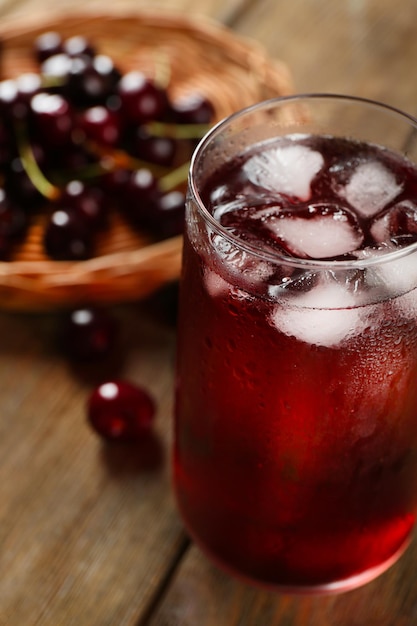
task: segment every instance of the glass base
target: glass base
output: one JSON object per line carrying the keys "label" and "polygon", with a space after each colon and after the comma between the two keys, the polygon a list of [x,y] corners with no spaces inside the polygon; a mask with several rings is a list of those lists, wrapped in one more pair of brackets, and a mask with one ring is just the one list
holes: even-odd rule
{"label": "glass base", "polygon": [[271,583],[255,579],[240,572],[222,561],[211,552],[194,534],[190,529],[182,516],[183,523],[189,535],[195,544],[208,559],[216,565],[219,569],[249,585],[265,590],[275,591],[279,593],[295,595],[334,595],[350,591],[362,586],[370,582],[378,577],[390,568],[402,555],[408,547],[411,542],[411,535],[407,538],[396,552],[387,559],[381,563],[364,571],[347,578],[327,583],[320,583],[316,585],[288,585]]}
{"label": "glass base", "polygon": [[393,555],[383,562],[371,568],[351,577],[344,579],[321,585],[300,587],[287,586],[272,586],[271,588],[281,592],[290,594],[317,595],[333,595],[350,591],[362,586],[372,581],[381,575],[391,567],[402,555],[408,547],[411,540],[409,537]]}

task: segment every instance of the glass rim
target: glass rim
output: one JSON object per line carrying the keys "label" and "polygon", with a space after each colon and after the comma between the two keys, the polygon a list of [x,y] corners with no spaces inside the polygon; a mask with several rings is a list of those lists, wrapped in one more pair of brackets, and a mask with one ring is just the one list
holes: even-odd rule
{"label": "glass rim", "polygon": [[234,246],[245,252],[276,264],[281,263],[300,269],[358,269],[393,261],[412,254],[417,251],[417,241],[413,243],[391,251],[385,251],[375,250],[376,254],[368,257],[347,260],[315,259],[294,257],[278,251],[267,250],[249,242],[244,241],[229,231],[218,222],[204,205],[195,181],[195,174],[200,156],[206,146],[218,136],[230,123],[256,111],[288,102],[321,100],[346,102],[375,108],[400,118],[410,124],[410,133],[412,128],[417,131],[417,118],[389,104],[358,96],[343,94],[319,92],[315,93],[307,93],[298,94],[276,97],[261,101],[246,107],[224,118],[215,124],[204,136],[197,145],[191,159],[188,177],[188,189],[201,215],[205,221],[217,234],[225,239]]}

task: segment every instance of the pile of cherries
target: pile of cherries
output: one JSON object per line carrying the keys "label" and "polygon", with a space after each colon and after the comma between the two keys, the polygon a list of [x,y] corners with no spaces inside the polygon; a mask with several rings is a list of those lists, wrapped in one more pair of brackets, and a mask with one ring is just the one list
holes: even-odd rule
{"label": "pile of cherries", "polygon": [[138,70],[122,73],[109,56],[99,53],[90,41],[80,35],[64,39],[57,32],[45,32],[34,41],[34,54],[39,64],[39,72],[26,74],[0,82],[0,260],[10,260],[16,242],[22,241],[35,213],[47,209],[43,243],[46,254],[54,260],[81,260],[94,256],[96,234],[108,226],[109,211],[117,210],[132,227],[147,231],[157,240],[182,233],[184,220],[184,186],[187,164],[197,141],[215,118],[212,104],[201,94],[191,93],[174,101],[169,97],[167,87]]}

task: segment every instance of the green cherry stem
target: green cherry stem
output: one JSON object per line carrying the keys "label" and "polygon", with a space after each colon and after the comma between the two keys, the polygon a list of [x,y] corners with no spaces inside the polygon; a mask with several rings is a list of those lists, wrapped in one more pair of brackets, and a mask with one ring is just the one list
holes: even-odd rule
{"label": "green cherry stem", "polygon": [[39,167],[35,157],[28,137],[24,126],[22,123],[18,123],[16,129],[16,135],[19,153],[22,164],[28,177],[35,187],[46,199],[55,200],[59,197],[61,193],[60,189],[51,183],[45,176]]}
{"label": "green cherry stem", "polygon": [[201,138],[206,134],[210,127],[208,124],[179,124],[153,121],[145,125],[145,129],[153,136],[160,137],[167,137],[175,139],[197,139]]}
{"label": "green cherry stem", "polygon": [[99,162],[104,172],[123,168],[132,170],[142,168],[148,168],[157,176],[162,176],[167,174],[168,168],[156,165],[132,156],[123,150],[105,147],[95,142],[87,142],[86,145],[90,150],[94,154],[99,158]]}
{"label": "green cherry stem", "polygon": [[171,171],[142,160],[136,159],[124,153],[118,152],[116,159],[109,155],[103,157],[97,162],[67,173],[63,171],[58,173],[53,179],[60,185],[65,184],[75,178],[79,180],[91,180],[118,169],[127,169],[132,170],[140,168],[146,168],[151,170],[158,178],[161,189],[165,192],[172,190],[183,183],[187,180],[190,162],[188,161]]}
{"label": "green cherry stem", "polygon": [[166,192],[176,188],[187,180],[190,166],[190,161],[186,162],[159,179],[159,184],[162,191]]}

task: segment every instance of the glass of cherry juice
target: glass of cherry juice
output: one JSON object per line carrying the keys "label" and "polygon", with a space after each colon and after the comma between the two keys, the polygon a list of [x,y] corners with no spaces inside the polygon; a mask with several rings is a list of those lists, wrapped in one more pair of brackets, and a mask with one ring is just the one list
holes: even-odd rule
{"label": "glass of cherry juice", "polygon": [[174,469],[174,484],[181,515],[192,538],[216,563],[228,571],[260,585],[293,592],[316,593],[344,591],[368,582],[392,565],[408,545],[416,517],[417,478],[417,148],[413,142],[417,120],[386,105],[356,98],[318,94],[283,98],[257,104],[226,119],[209,132],[194,153],[189,181],[179,322]]}

